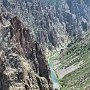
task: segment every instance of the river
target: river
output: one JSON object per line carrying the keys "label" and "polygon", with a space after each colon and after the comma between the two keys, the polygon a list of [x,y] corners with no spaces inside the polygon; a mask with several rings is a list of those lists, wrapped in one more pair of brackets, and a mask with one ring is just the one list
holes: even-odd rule
{"label": "river", "polygon": [[54,89],[59,90],[60,90],[59,82],[58,81],[57,76],[54,70],[53,71],[53,66],[52,62],[49,62],[49,64],[51,72],[51,79],[53,83],[53,89],[56,90]]}

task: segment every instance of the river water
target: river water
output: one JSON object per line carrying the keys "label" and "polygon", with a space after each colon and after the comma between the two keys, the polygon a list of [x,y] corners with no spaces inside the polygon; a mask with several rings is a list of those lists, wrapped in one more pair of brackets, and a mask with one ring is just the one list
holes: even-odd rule
{"label": "river water", "polygon": [[56,90],[60,90],[59,84],[55,71],[53,70],[53,66],[52,62],[49,62],[49,64],[51,72],[51,79],[53,83],[53,90],[58,89]]}

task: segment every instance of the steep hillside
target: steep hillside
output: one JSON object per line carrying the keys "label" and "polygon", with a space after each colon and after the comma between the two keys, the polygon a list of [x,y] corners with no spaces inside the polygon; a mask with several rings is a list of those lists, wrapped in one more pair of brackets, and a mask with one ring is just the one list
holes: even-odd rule
{"label": "steep hillside", "polygon": [[80,37],[82,33],[82,31],[87,31],[90,26],[90,18],[89,20],[90,14],[90,4],[89,0],[1,0],[0,2],[1,8],[3,7],[4,9],[2,11],[4,10],[9,12],[13,14],[11,15],[16,15],[20,17],[20,20],[24,22],[24,24],[28,27],[33,31],[34,31],[37,37],[37,40],[41,43],[47,46],[51,46],[60,47],[66,46],[70,39],[71,36],[72,38],[71,39]]}
{"label": "steep hillside", "polygon": [[48,43],[48,46],[60,46],[68,42],[68,37],[65,27],[60,23],[58,18],[57,18],[55,14],[56,10],[55,12],[55,7],[48,5],[45,3],[44,2],[46,1],[40,0],[1,0],[1,4],[4,9],[4,10],[9,12],[13,15],[16,15],[21,18],[19,19],[22,20],[26,26],[32,30],[33,31],[34,31],[37,37],[37,40],[41,43],[47,45]]}
{"label": "steep hillside", "polygon": [[59,81],[62,87],[62,89],[60,90],[89,90],[90,88],[89,89],[90,83],[90,34],[89,30],[86,34],[85,32],[84,35],[82,38],[75,41],[69,44],[65,50],[62,50],[61,54],[56,54],[59,56],[54,57],[53,62],[57,62],[55,63],[54,64],[55,67],[54,68],[59,78]]}
{"label": "steep hillside", "polygon": [[35,38],[31,31],[23,25],[21,21],[19,20],[17,16],[12,18],[10,16],[8,21],[7,17],[9,16],[4,13],[1,13],[0,16],[0,90],[52,90],[52,84],[50,78],[50,71],[46,60],[45,57],[44,51],[42,46],[36,42]]}
{"label": "steep hillside", "polygon": [[[48,64],[45,57],[45,54],[49,54],[47,56],[56,72],[60,80],[61,77],[60,84],[64,90],[82,90],[87,89],[90,82],[89,77],[89,51],[90,21],[90,0],[0,0],[0,48],[1,56],[0,54],[1,59],[0,64],[0,89],[7,90],[21,90],[52,90],[52,86],[50,78],[50,70],[48,66]],[[47,47],[50,50],[52,50],[47,53],[44,52]]]}

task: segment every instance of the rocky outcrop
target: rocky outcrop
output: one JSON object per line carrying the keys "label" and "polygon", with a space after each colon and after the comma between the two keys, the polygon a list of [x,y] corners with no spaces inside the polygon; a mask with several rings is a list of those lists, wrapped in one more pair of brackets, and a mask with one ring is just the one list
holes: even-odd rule
{"label": "rocky outcrop", "polygon": [[39,42],[40,43],[47,46],[54,46],[56,47],[63,46],[69,42],[68,35],[66,31],[65,24],[66,23],[61,23],[58,18],[57,16],[56,18],[56,10],[55,6],[48,5],[45,1],[41,0],[14,0],[16,1],[10,0],[11,1],[7,0],[1,0],[2,7],[5,8],[3,9],[9,12],[13,15],[15,15],[19,16],[21,21],[23,21],[25,25],[33,31],[34,31],[37,37],[37,39]]}
{"label": "rocky outcrop", "polygon": [[37,37],[37,39],[39,42],[40,43],[47,46],[51,48],[51,46],[60,47],[60,46],[62,47],[67,45],[71,39],[75,39],[81,37],[83,33],[84,32],[88,30],[90,26],[90,18],[89,20],[90,14],[90,4],[89,0],[1,0],[0,3],[1,3],[1,7],[5,8],[3,9],[11,13],[13,14],[11,15],[16,15],[20,17],[20,20],[24,22],[25,25],[33,31],[34,31]]}
{"label": "rocky outcrop", "polygon": [[17,16],[12,18],[10,16],[7,20],[6,16],[7,17],[10,15],[5,15],[5,13],[1,13],[0,18],[0,90],[52,90],[52,84],[50,78],[50,71],[46,60],[45,57],[43,46],[36,42],[35,38],[31,31],[23,25],[21,21],[19,20]]}

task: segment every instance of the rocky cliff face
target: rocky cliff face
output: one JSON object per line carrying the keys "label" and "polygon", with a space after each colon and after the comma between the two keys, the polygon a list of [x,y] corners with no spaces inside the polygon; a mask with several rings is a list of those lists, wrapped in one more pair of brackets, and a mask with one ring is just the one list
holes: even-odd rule
{"label": "rocky cliff face", "polygon": [[32,33],[28,28],[24,27],[24,26],[18,18],[17,16],[12,18],[10,16],[8,19],[8,15],[4,14],[6,13],[1,13],[0,16],[0,90],[52,90],[52,86],[50,78],[50,71],[47,63],[45,57],[44,51],[42,46],[36,42],[34,35]]}
{"label": "rocky cliff face", "polygon": [[[50,85],[50,78],[49,73],[50,71],[48,67],[47,63],[45,59],[44,51],[43,47],[44,47],[48,46],[51,50],[53,46],[56,47],[62,47],[66,46],[69,42],[70,40],[75,39],[76,39],[82,36],[82,34],[90,28],[90,1],[88,0],[0,0],[0,11],[4,13],[0,17],[0,50],[1,54],[0,67],[0,85],[1,89],[6,90],[10,89],[11,90],[17,89],[15,90],[17,90],[21,88],[21,90],[30,90],[47,90],[51,88]],[[32,35],[35,34],[35,37]],[[19,16],[20,20],[18,18]],[[21,22],[22,20],[23,24]],[[24,26],[25,24],[26,28]],[[36,37],[37,41],[35,38]]]}
{"label": "rocky cliff face", "polygon": [[81,36],[83,32],[83,31],[87,31],[90,26],[90,18],[89,20],[90,14],[90,1],[88,0],[1,0],[1,7],[5,8],[3,9],[11,13],[20,17],[21,21],[24,21],[24,24],[30,28],[34,31],[37,37],[37,40],[41,43],[50,46],[56,46],[54,47],[60,46],[64,46],[69,42],[70,38],[70,37],[77,38]]}
{"label": "rocky cliff face", "polygon": [[5,10],[11,13],[11,14],[19,16],[22,21],[24,21],[24,24],[28,27],[32,29],[32,31],[34,31],[37,37],[37,40],[41,43],[45,45],[49,44],[47,45],[49,46],[61,46],[66,43],[68,42],[68,36],[66,31],[65,24],[62,24],[59,20],[57,16],[56,18],[56,10],[55,6],[51,6],[46,3],[45,1],[41,0],[14,0],[16,1],[12,0],[1,0],[2,6],[4,9]]}

